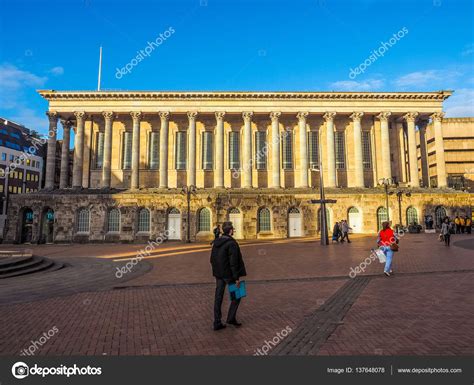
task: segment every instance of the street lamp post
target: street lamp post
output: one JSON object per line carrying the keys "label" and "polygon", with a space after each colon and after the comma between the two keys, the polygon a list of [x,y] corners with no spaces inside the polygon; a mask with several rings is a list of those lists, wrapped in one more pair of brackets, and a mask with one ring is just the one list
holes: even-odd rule
{"label": "street lamp post", "polygon": [[[406,190],[399,189],[396,193],[398,202],[399,218],[399,226],[403,226],[402,223],[402,203],[403,195],[410,197],[411,195],[412,194],[408,191],[404,191]],[[407,225],[408,227],[408,222]]]}
{"label": "street lamp post", "polygon": [[389,195],[393,195],[393,191],[389,191],[389,187],[396,185],[393,180],[392,178],[383,178],[379,180],[379,186],[383,186],[384,187],[385,195],[385,202],[387,217],[387,221],[390,221],[389,208]]}
{"label": "street lamp post", "polygon": [[188,186],[183,187],[181,192],[186,195],[187,203],[187,228],[186,239],[186,243],[191,243],[190,230],[190,209],[191,195],[196,193],[196,186],[192,185]]}

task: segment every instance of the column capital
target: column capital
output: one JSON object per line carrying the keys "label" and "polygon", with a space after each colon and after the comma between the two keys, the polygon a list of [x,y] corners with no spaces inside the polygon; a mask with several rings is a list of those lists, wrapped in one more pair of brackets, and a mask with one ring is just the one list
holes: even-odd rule
{"label": "column capital", "polygon": [[134,111],[130,112],[130,114],[134,122],[136,121],[140,121],[140,120],[142,116],[142,112],[138,111]]}
{"label": "column capital", "polygon": [[165,120],[165,121],[169,119],[170,114],[169,111],[159,111],[158,113],[159,115],[161,120]]}
{"label": "column capital", "polygon": [[377,117],[380,121],[387,122],[390,116],[391,116],[391,112],[389,111],[383,111],[379,113],[381,114],[376,115],[376,119]]}
{"label": "column capital", "polygon": [[47,115],[50,122],[51,123],[57,123],[59,116],[57,112],[55,111],[47,111],[46,114]]}
{"label": "column capital", "polygon": [[113,119],[114,113],[111,111],[103,111],[102,114],[105,120],[107,121],[111,121]]}
{"label": "column capital", "polygon": [[63,129],[69,129],[71,128],[73,124],[70,120],[63,119],[62,118],[61,123],[63,127]]}
{"label": "column capital", "polygon": [[281,112],[275,111],[270,113],[270,117],[272,121],[278,121],[279,117],[281,116]]}
{"label": "column capital", "polygon": [[415,122],[416,119],[418,115],[418,112],[408,112],[408,113],[403,116],[403,117],[406,121],[407,122]]}
{"label": "column capital", "polygon": [[219,112],[215,112],[215,116],[217,121],[219,121],[223,120],[226,113],[224,112],[226,111],[217,111]]}
{"label": "column capital", "polygon": [[308,112],[298,112],[297,115],[296,115],[299,122],[305,122],[306,120],[307,115],[308,117]]}
{"label": "column capital", "polygon": [[249,111],[247,112],[248,111],[244,112],[243,111],[242,115],[245,122],[247,122],[251,121],[253,114],[254,113]]}
{"label": "column capital", "polygon": [[355,122],[360,122],[361,119],[364,114],[363,112],[353,112],[350,116],[351,119]]}
{"label": "column capital", "polygon": [[85,116],[85,112],[83,111],[74,111],[74,114],[77,120],[83,120]]}
{"label": "column capital", "polygon": [[198,112],[196,111],[188,111],[187,114],[188,118],[190,121],[194,121],[196,118],[198,114]]}
{"label": "column capital", "polygon": [[433,114],[429,117],[434,121],[441,121],[443,118],[445,114],[444,112],[437,112]]}
{"label": "column capital", "polygon": [[336,112],[326,112],[323,116],[323,118],[327,121],[325,122],[332,121],[333,121],[335,116],[336,116]]}
{"label": "column capital", "polygon": [[429,124],[429,120],[427,119],[419,119],[417,123],[417,124],[420,129],[425,129],[428,124]]}

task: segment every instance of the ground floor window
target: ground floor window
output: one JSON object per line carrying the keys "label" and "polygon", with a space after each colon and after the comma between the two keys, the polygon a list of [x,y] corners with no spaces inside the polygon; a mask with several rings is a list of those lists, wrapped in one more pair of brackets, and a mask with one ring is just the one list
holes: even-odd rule
{"label": "ground floor window", "polygon": [[257,223],[258,225],[258,232],[272,231],[271,230],[271,219],[270,210],[267,208],[263,208],[259,210],[258,215]]}

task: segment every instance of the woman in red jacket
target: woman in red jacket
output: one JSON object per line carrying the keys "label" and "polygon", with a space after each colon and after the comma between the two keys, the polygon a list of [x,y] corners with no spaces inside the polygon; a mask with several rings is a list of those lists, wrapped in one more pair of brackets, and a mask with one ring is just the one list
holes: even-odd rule
{"label": "woman in red jacket", "polygon": [[382,223],[382,229],[378,235],[377,242],[380,248],[384,253],[386,257],[386,261],[384,269],[384,274],[389,277],[393,273],[392,268],[392,263],[393,255],[394,251],[392,250],[391,245],[399,242],[394,232],[390,227],[390,223],[386,221]]}

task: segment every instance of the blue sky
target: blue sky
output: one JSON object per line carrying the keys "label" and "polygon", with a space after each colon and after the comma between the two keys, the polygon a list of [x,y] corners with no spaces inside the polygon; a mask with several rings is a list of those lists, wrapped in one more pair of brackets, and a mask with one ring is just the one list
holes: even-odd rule
{"label": "blue sky", "polygon": [[[47,129],[47,103],[36,93],[35,89],[78,90],[96,90],[99,46],[103,45],[102,89],[125,90],[200,90],[355,91],[432,91],[451,88],[456,92],[446,103],[447,116],[474,116],[474,49],[473,2],[469,0],[362,0],[358,1],[340,0],[154,0],[117,1],[105,0],[0,0],[0,115],[45,133]],[[148,47],[147,54],[122,77],[117,72]],[[368,63],[363,73],[349,75],[364,61]]]}

